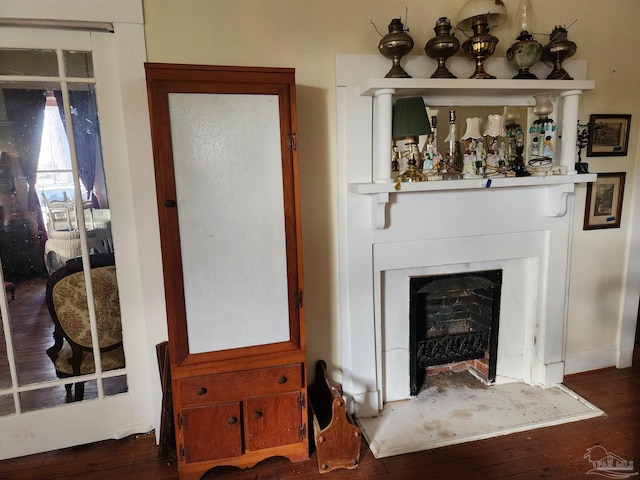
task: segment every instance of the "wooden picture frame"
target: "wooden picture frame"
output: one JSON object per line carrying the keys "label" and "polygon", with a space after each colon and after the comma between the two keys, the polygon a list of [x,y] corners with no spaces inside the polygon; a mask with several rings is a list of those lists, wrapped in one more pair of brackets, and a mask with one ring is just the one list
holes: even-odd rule
{"label": "wooden picture frame", "polygon": [[587,156],[591,157],[604,156],[626,156],[628,151],[629,135],[631,118],[631,114],[591,114],[589,124],[589,136],[587,148]]}
{"label": "wooden picture frame", "polygon": [[611,228],[619,228],[621,217],[624,192],[625,172],[618,172],[614,173],[599,173],[596,181],[587,184],[587,192],[586,197],[583,230]]}

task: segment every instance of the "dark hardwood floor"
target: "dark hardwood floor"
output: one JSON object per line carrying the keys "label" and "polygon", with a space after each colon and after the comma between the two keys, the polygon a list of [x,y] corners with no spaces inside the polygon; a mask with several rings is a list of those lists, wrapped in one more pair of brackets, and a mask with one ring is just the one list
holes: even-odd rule
{"label": "dark hardwood floor", "polygon": [[[360,466],[354,470],[340,470],[320,475],[314,453],[308,461],[294,464],[283,458],[269,459],[250,469],[242,470],[231,467],[218,467],[210,471],[203,479],[276,480],[346,479],[365,480],[464,479],[498,479],[522,480],[539,478],[558,479],[585,479],[592,466],[584,456],[588,448],[598,445],[626,460],[635,462],[635,472],[640,471],[640,356],[636,350],[634,366],[626,369],[611,368],[566,377],[564,384],[605,411],[605,416],[587,420],[417,453],[375,460],[363,441]],[[175,458],[158,459],[154,434],[112,440],[0,462],[0,480],[38,479],[138,479],[169,480],[178,479]]]}

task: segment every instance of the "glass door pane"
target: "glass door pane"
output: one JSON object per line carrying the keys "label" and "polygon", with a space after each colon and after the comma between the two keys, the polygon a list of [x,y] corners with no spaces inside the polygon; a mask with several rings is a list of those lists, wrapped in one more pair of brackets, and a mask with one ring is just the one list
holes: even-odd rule
{"label": "glass door pane", "polygon": [[[11,337],[12,350],[4,340],[0,350],[0,394],[12,388],[10,365],[13,361],[18,382],[13,388],[30,387],[19,394],[21,412],[54,406],[75,399],[94,398],[127,391],[126,376],[116,375],[110,379],[108,392],[104,389],[100,373],[125,368],[110,211],[103,162],[94,82],[63,80],[58,82],[33,80],[33,69],[23,69],[31,76],[23,82],[0,82],[1,94],[0,124],[9,125],[10,136],[0,139],[0,254],[7,295],[9,329],[2,334]],[[92,56],[86,52],[59,52],[62,64],[58,66],[60,73],[71,67],[68,76],[87,77],[93,75]],[[33,51],[13,50],[10,56],[20,71],[20,59],[34,59]],[[68,380],[67,384],[46,385],[36,389],[32,385],[59,379]],[[97,379],[75,380],[76,375],[97,374]],[[47,62],[46,73],[51,75],[52,69]],[[96,370],[96,357],[102,360]]]}

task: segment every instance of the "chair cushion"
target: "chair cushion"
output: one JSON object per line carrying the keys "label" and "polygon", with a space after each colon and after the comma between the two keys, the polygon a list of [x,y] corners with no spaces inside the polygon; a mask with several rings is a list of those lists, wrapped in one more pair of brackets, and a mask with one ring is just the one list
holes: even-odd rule
{"label": "chair cushion", "polygon": [[[101,352],[102,371],[107,371],[119,368],[124,368],[125,364],[124,352],[122,346],[106,352]],[[72,354],[72,350],[68,343],[64,341],[63,346],[54,362],[55,367],[57,371],[70,376],[74,374],[70,361]],[[93,354],[88,352],[83,352],[83,356],[80,367],[80,374],[86,374],[95,373],[95,363]]]}
{"label": "chair cushion", "polygon": [[[91,336],[87,296],[84,272],[78,272],[69,275],[60,280],[52,289],[52,297],[59,322],[66,335],[74,342],[85,348],[91,348]],[[122,335],[119,300],[115,266],[106,266],[91,269],[92,288],[95,306],[97,327],[99,334],[98,341],[100,348],[106,348],[122,342]]]}

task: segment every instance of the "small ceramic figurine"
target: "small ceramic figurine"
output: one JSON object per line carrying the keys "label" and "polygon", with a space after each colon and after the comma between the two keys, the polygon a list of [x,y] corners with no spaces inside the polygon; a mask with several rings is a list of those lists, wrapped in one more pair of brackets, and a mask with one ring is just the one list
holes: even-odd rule
{"label": "small ceramic figurine", "polygon": [[439,154],[435,145],[431,140],[425,146],[423,154],[424,155],[423,168],[422,166],[423,173],[428,173],[433,171],[438,170],[440,161]]}
{"label": "small ceramic figurine", "polygon": [[475,165],[476,157],[473,143],[475,142],[471,139],[467,139],[465,142],[465,148],[463,156],[463,176],[475,176],[476,174]]}
{"label": "small ceramic figurine", "polygon": [[543,153],[544,157],[553,158],[553,146],[552,137],[548,134],[545,138],[544,146],[543,149]]}
{"label": "small ceramic figurine", "polygon": [[506,165],[506,145],[505,141],[501,141],[498,149],[499,155],[499,163],[500,167],[505,167]]}
{"label": "small ceramic figurine", "polygon": [[499,172],[499,161],[500,159],[498,149],[498,144],[497,139],[494,139],[490,145],[487,153],[486,160],[486,166],[487,174],[491,174]]}
{"label": "small ceramic figurine", "polygon": [[536,136],[532,138],[532,142],[530,148],[530,152],[532,156],[538,156],[539,154],[539,138],[540,137]]}

